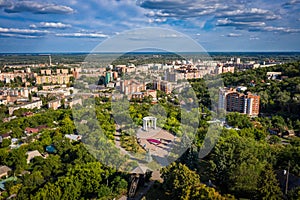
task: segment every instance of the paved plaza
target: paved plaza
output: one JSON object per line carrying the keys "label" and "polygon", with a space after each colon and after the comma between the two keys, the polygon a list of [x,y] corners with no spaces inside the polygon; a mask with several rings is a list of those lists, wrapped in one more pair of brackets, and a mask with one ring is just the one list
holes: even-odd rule
{"label": "paved plaza", "polygon": [[[166,167],[169,163],[169,162],[167,158],[170,152],[174,146],[174,142],[176,139],[176,137],[167,131],[158,127],[156,127],[156,129],[152,128],[148,128],[147,131],[142,128],[137,132],[137,139],[139,143],[146,151],[150,151],[151,156],[161,165]],[[154,144],[149,142],[148,139],[153,139],[157,140],[161,142],[160,144]]]}

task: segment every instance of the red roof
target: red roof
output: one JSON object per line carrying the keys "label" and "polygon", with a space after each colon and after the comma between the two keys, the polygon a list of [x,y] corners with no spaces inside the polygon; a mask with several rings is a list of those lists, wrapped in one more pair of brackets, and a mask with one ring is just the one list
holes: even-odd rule
{"label": "red roof", "polygon": [[42,130],[46,128],[49,128],[45,125],[41,125],[35,128],[31,128],[29,127],[25,128],[25,131],[28,133],[37,133]]}
{"label": "red roof", "polygon": [[10,133],[4,133],[6,134],[2,134],[2,138],[5,138],[3,139],[10,137]]}
{"label": "red roof", "polygon": [[27,127],[26,129],[25,127],[25,131],[28,133],[38,133],[39,131],[39,129],[37,128],[31,128]]}

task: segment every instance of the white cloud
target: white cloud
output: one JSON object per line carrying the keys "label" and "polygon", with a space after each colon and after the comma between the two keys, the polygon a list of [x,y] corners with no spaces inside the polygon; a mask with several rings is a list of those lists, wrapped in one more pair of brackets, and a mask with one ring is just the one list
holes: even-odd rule
{"label": "white cloud", "polygon": [[230,33],[226,36],[229,37],[241,37],[242,35],[243,34],[234,33]]}
{"label": "white cloud", "polygon": [[25,1],[12,1],[11,0],[10,5],[2,6],[5,7],[5,12],[10,13],[29,12],[36,14],[68,14],[76,12],[70,7],[62,5],[45,3],[33,1],[23,0]]}
{"label": "white cloud", "polygon": [[38,27],[34,24],[30,24],[29,26],[30,28],[34,28],[34,29]]}
{"label": "white cloud", "polygon": [[249,40],[259,40],[261,38],[254,36],[250,36]]}
{"label": "white cloud", "polygon": [[28,39],[32,39],[39,38],[42,36],[27,35],[18,34],[6,33],[0,33],[0,36],[5,37],[12,37],[17,38]]}
{"label": "white cloud", "polygon": [[168,19],[164,18],[159,18],[151,19],[150,17],[149,22],[150,23],[161,23],[166,21]]}
{"label": "white cloud", "polygon": [[271,11],[257,8],[247,8],[243,9],[235,10],[231,11],[227,11],[221,12],[216,14],[217,17],[221,17],[232,18],[233,21],[236,17],[238,21],[239,20],[254,21],[258,19],[263,20],[273,20],[278,19],[281,17],[277,15],[276,15],[272,12]]}
{"label": "white cloud", "polygon": [[278,31],[278,32],[293,33],[300,32],[300,29],[296,29],[287,27],[281,27],[267,26],[268,27],[263,27],[262,30],[267,31],[272,31],[270,32],[276,31],[274,32]]}
{"label": "white cloud", "polygon": [[39,27],[44,28],[57,28],[61,29],[73,27],[69,24],[65,24],[60,22],[40,22],[40,23]]}
{"label": "white cloud", "polygon": [[55,36],[62,37],[73,37],[77,38],[75,37],[80,38],[105,38],[109,37],[108,35],[100,33],[59,33],[54,35],[57,35]]}
{"label": "white cloud", "polygon": [[216,25],[219,26],[230,26],[243,27],[241,26],[250,27],[259,27],[266,26],[266,23],[264,22],[237,22],[230,20],[227,18],[226,19],[222,19],[218,20],[217,21]]}
{"label": "white cloud", "polygon": [[36,35],[34,36],[41,35],[45,35],[50,32],[49,31],[41,30],[24,29],[14,28],[6,28],[0,27],[0,33],[5,34],[13,34],[30,35]]}
{"label": "white cloud", "polygon": [[283,4],[283,7],[290,6],[292,6],[296,4],[300,4],[300,0],[291,0]]}

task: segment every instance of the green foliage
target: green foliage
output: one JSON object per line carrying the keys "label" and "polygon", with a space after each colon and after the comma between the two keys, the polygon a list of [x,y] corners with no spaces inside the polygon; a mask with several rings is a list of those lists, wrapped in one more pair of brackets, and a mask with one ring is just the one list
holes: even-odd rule
{"label": "green foliage", "polygon": [[289,160],[291,164],[290,171],[290,172],[297,176],[300,176],[300,165],[299,161],[300,157],[300,146],[296,146],[288,145],[286,147],[281,149],[282,150],[278,152],[276,168],[283,169],[287,169],[288,164]]}
{"label": "green foliage", "polygon": [[66,134],[73,134],[75,129],[75,127],[74,123],[70,118],[69,116],[65,116],[61,122],[60,125],[61,125],[60,129],[61,133]]}
{"label": "green foliage", "polygon": [[269,142],[271,144],[278,144],[282,141],[281,140],[278,136],[274,135],[272,135],[271,137],[270,135]]}
{"label": "green foliage", "polygon": [[252,122],[251,124],[250,118],[246,115],[235,112],[231,112],[233,113],[228,113],[226,116],[226,120],[229,125],[234,127],[243,129],[244,128],[249,128],[253,127]]}
{"label": "green foliage", "polygon": [[172,163],[171,165],[161,170],[162,176],[164,180],[163,187],[166,192],[170,194],[170,198],[175,199],[179,199],[183,200],[194,199],[194,200],[201,199],[226,199],[223,197],[212,188],[207,187],[203,184],[200,183],[200,178],[198,174],[190,170],[187,166],[180,164]]}
{"label": "green foliage", "polygon": [[287,194],[289,200],[298,200],[300,196],[300,187],[297,187],[293,189],[288,192],[288,196]]}
{"label": "green foliage", "polygon": [[271,165],[269,164],[268,163],[262,171],[258,180],[258,184],[257,188],[258,188],[257,193],[257,197],[258,199],[267,200],[271,200],[269,199],[275,200],[279,199],[278,200],[282,199],[283,195],[279,186],[279,183],[273,170]]}
{"label": "green foliage", "polygon": [[0,105],[0,121],[1,121],[6,117],[8,117],[8,107],[4,105]]}
{"label": "green foliage", "polygon": [[260,175],[262,169],[266,162],[272,162],[273,157],[269,148],[267,144],[258,142],[251,138],[247,138],[234,135],[229,135],[224,138],[224,136],[220,138],[219,142],[214,148],[208,159],[210,166],[209,170],[211,171],[210,178],[214,181],[216,181],[225,192],[229,192],[242,197],[250,197],[256,192],[257,186],[257,181]]}
{"label": "green foliage", "polygon": [[1,144],[1,148],[5,148],[9,146],[11,144],[11,140],[9,139],[3,139]]}

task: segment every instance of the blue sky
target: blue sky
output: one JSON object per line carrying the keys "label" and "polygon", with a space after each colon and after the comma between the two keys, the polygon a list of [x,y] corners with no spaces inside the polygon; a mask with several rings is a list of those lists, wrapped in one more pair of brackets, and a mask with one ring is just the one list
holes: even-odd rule
{"label": "blue sky", "polygon": [[137,28],[150,27],[158,27],[176,30],[187,35],[199,43],[208,51],[300,51],[300,0],[177,0],[80,0],[33,0],[0,0],[0,52],[89,52],[100,43],[107,39],[112,38],[122,32]]}

